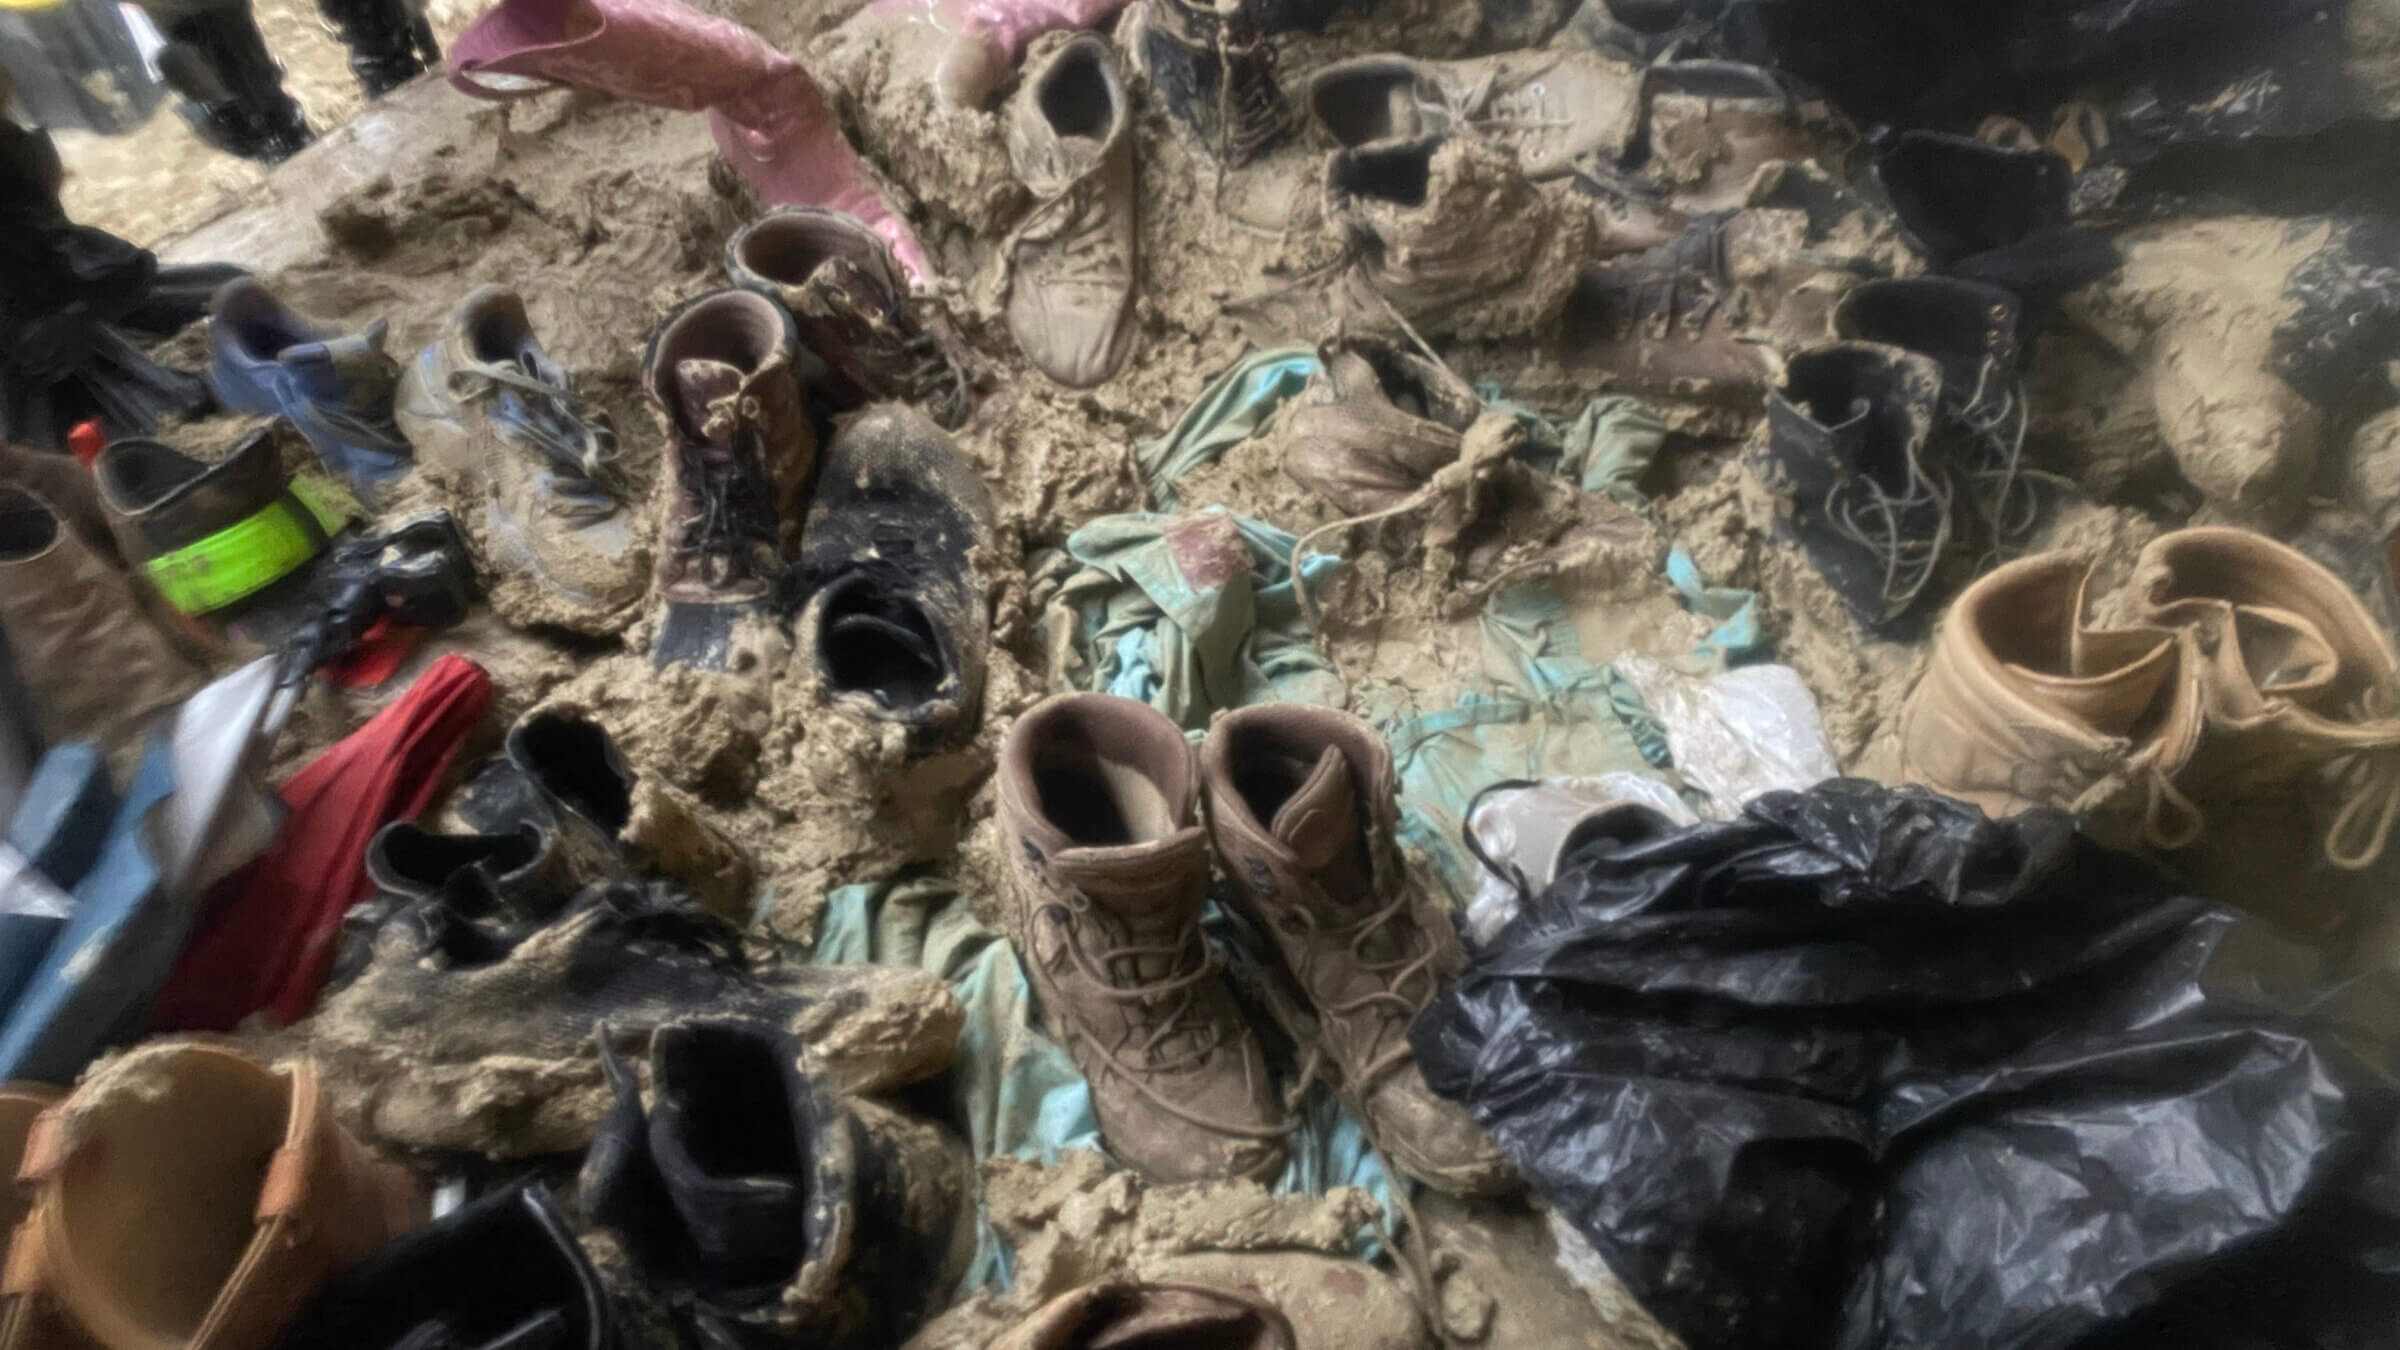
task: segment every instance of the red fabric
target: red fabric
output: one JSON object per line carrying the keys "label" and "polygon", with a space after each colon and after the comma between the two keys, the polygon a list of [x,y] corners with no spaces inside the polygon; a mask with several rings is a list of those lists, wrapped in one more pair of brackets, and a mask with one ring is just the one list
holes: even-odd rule
{"label": "red fabric", "polygon": [[348,656],[320,668],[320,675],[334,685],[345,688],[377,687],[388,681],[430,634],[429,629],[396,625],[387,615],[373,620]]}
{"label": "red fabric", "polygon": [[268,852],[219,885],[209,899],[210,916],[185,952],[155,1008],[154,1021],[161,1030],[227,1031],[262,1009],[279,1026],[311,1011],[330,966],[342,916],[369,890],[363,858],[372,835],[390,821],[415,817],[429,806],[448,766],[489,705],[493,684],[484,669],[456,654],[442,656],[402,697],[296,774],[280,794],[290,813]]}
{"label": "red fabric", "polygon": [[67,444],[71,453],[86,470],[90,470],[106,444],[106,434],[101,423],[95,419],[76,424],[68,433]]}

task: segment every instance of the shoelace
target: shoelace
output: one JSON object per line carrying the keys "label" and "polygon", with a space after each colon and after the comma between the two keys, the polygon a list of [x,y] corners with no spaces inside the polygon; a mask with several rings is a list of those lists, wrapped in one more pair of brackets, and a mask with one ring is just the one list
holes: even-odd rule
{"label": "shoelace", "polygon": [[1053,279],[1054,284],[1101,286],[1116,289],[1126,284],[1119,256],[1113,250],[1104,214],[1094,208],[1089,178],[1079,180],[1040,209],[1045,212],[1054,210],[1063,218],[1062,228],[1051,236],[1058,248],[1059,272]]}
{"label": "shoelace", "polygon": [[1220,165],[1239,166],[1256,157],[1288,129],[1288,112],[1275,79],[1275,50],[1265,35],[1247,15],[1239,12],[1218,21],[1211,41],[1218,64],[1218,146]]}
{"label": "shoelace", "polygon": [[452,371],[449,380],[449,393],[461,401],[478,400],[502,388],[516,391],[550,414],[549,418],[524,423],[538,450],[563,468],[585,479],[603,483],[614,475],[609,460],[614,448],[613,436],[604,436],[596,419],[570,389],[554,385],[505,365],[487,364]]}
{"label": "shoelace", "polygon": [[686,503],[695,508],[672,549],[676,558],[696,560],[703,581],[714,587],[755,577],[746,544],[762,543],[772,548],[775,541],[772,523],[762,518],[761,508],[768,499],[768,490],[755,453],[742,432],[735,446],[721,453],[701,444],[679,443],[673,452],[683,456]]}
{"label": "shoelace", "polygon": [[907,379],[910,388],[919,391],[936,391],[943,400],[963,400],[966,393],[966,377],[932,333],[920,325],[903,324],[901,346],[909,365]]}
{"label": "shoelace", "polygon": [[[1405,886],[1387,884],[1383,888],[1396,892],[1383,905],[1354,924],[1332,930],[1337,938],[1347,935],[1347,946],[1357,967],[1378,979],[1384,987],[1343,1000],[1320,994],[1312,978],[1318,947],[1312,942],[1304,942],[1305,956],[1295,975],[1323,1014],[1344,1020],[1372,1009],[1385,1009],[1385,1026],[1375,1037],[1375,1043],[1390,1042],[1354,1074],[1349,1087],[1361,1097],[1410,1059],[1412,1051],[1403,1033],[1430,1002],[1438,984],[1429,974],[1436,953],[1430,942],[1421,943],[1416,955],[1378,960],[1366,955],[1372,940],[1395,926],[1409,909],[1411,898]],[[1325,927],[1306,906],[1296,906],[1289,912],[1305,928],[1304,941]],[[1411,996],[1398,991],[1422,974],[1422,994]],[[1396,875],[1396,867],[1390,872],[1379,866],[1379,875]],[[1391,1035],[1394,1025],[1402,1035]]]}
{"label": "shoelace", "polygon": [[[1203,1066],[1224,1045],[1225,1029],[1202,1016],[1197,1006],[1199,986],[1217,974],[1218,962],[1200,934],[1195,918],[1181,926],[1172,940],[1162,944],[1123,943],[1087,951],[1084,933],[1102,927],[1102,916],[1082,892],[1066,886],[1062,898],[1045,901],[1035,908],[1034,923],[1051,922],[1059,928],[1062,949],[1074,966],[1111,1003],[1165,1010],[1148,1034],[1130,1047],[1125,1040],[1094,1046],[1108,1068],[1157,1108],[1195,1127],[1235,1137],[1274,1139],[1288,1133],[1288,1124],[1261,1127],[1213,1119],[1159,1092],[1148,1080],[1152,1074],[1178,1074]],[[1162,978],[1120,982],[1114,973],[1121,967],[1137,970],[1145,958],[1191,962],[1190,968]],[[1165,1049],[1180,1039],[1186,1048],[1179,1054],[1168,1054]]]}

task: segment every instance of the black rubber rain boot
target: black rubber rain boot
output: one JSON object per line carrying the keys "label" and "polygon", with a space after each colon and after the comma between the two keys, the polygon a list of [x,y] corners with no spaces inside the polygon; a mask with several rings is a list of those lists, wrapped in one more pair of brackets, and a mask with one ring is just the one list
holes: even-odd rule
{"label": "black rubber rain boot", "polygon": [[166,82],[188,101],[178,109],[201,140],[236,156],[271,165],[289,157],[313,139],[299,106],[283,89],[281,68],[273,61],[247,2],[177,16],[164,25],[169,42],[158,58]]}
{"label": "black rubber rain boot", "polygon": [[379,98],[439,63],[440,53],[426,20],[411,11],[404,0],[318,0],[320,12],[350,52],[349,66],[369,99]]}

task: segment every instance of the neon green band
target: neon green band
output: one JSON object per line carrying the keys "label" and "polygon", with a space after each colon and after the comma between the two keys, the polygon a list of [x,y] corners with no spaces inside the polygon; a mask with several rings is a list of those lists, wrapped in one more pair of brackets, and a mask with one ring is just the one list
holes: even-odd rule
{"label": "neon green band", "polygon": [[145,568],[162,596],[180,613],[197,616],[221,609],[266,588],[316,556],[347,521],[346,513],[328,504],[310,484],[295,478],[284,494],[248,517],[203,538],[150,559]]}

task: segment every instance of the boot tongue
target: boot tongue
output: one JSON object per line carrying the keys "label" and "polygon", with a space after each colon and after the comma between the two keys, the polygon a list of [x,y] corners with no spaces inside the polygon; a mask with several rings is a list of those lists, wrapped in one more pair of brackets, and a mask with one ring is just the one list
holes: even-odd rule
{"label": "boot tongue", "polygon": [[728,363],[700,358],[680,360],[675,368],[679,420],[707,445],[720,448],[730,445],[736,427],[737,401],[743,378],[741,369]]}
{"label": "boot tongue", "polygon": [[1357,787],[1346,757],[1334,746],[1326,746],[1300,786],[1275,813],[1269,832],[1293,852],[1298,862],[1337,901],[1359,904],[1372,898],[1372,872],[1364,842]]}

